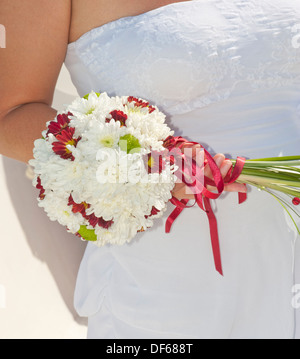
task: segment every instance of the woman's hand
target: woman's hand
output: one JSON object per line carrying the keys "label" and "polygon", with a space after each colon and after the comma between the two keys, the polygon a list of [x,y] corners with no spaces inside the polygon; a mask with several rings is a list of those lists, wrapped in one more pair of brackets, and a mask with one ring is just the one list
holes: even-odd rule
{"label": "woman's hand", "polygon": [[[187,186],[179,179],[176,184],[172,193],[174,197],[180,200],[185,199],[194,199],[195,197],[191,189]],[[232,162],[226,159],[224,155],[219,153],[213,157],[215,161],[220,170],[223,180],[232,167]],[[247,186],[235,182],[231,184],[225,185],[224,190],[228,192],[237,192],[246,193],[247,191]],[[193,159],[197,159],[197,152],[202,147],[199,145],[192,145],[194,146],[187,145],[182,148],[183,151],[185,147],[186,148],[191,148],[193,152],[191,152]],[[204,171],[204,176],[213,179],[212,173],[208,165],[206,165]],[[216,191],[216,187],[211,186],[207,186],[207,189],[211,191]]]}

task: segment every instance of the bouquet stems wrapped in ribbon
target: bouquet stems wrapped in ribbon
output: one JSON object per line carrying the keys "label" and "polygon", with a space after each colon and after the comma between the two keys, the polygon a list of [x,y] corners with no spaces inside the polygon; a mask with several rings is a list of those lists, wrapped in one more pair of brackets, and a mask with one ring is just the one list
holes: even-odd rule
{"label": "bouquet stems wrapped in ribbon", "polygon": [[[202,164],[202,177],[196,175],[199,164],[192,158],[186,158],[183,150],[182,152],[181,159],[185,164],[180,172],[180,177],[186,185],[194,191],[195,201],[201,209],[205,211],[208,217],[210,228],[212,246],[216,270],[221,274],[223,274],[217,225],[217,221],[212,209],[210,201],[219,198],[223,192],[226,185],[236,182],[253,186],[272,195],[282,206],[286,211],[294,224],[299,235],[300,231],[294,217],[300,218],[300,215],[296,208],[300,203],[300,156],[277,157],[271,158],[253,159],[247,160],[241,156],[236,159],[231,159],[233,166],[224,178],[210,153],[203,148],[204,154],[204,160]],[[166,221],[166,231],[170,232],[172,224],[182,211],[188,206],[189,200],[178,200],[172,196],[171,202],[177,207]],[[169,150],[186,148],[187,147],[201,145],[195,142],[191,142],[181,137],[171,137],[164,142]],[[239,203],[245,202],[247,198],[247,194],[243,192],[239,192]],[[209,166],[212,177],[207,177],[203,175],[205,166]],[[216,187],[216,191],[211,191],[207,189],[210,186]],[[177,155],[177,164],[179,164],[179,160]]]}
{"label": "bouquet stems wrapped in ribbon", "polygon": [[[174,132],[165,124],[165,116],[156,106],[152,106],[145,100],[130,96],[110,97],[105,93],[92,92],[82,98],[77,98],[51,121],[42,133],[42,138],[35,141],[34,158],[30,163],[35,174],[33,184],[39,190],[38,203],[46,212],[49,218],[60,223],[70,232],[85,240],[93,242],[97,245],[114,244],[121,245],[131,241],[138,232],[142,232],[153,226],[155,219],[163,216],[169,201],[176,207],[166,222],[166,233],[170,232],[173,223],[183,210],[189,206],[189,199],[179,200],[172,195],[176,181],[180,180],[191,189],[197,204],[208,216],[214,260],[217,271],[222,274],[222,268],[217,223],[210,201],[218,198],[223,192],[226,184],[237,182],[254,186],[271,194],[277,199],[293,218],[293,214],[297,215],[296,206],[300,204],[300,156],[250,160],[239,157],[232,161],[233,167],[224,178],[212,155],[199,144],[180,137],[174,137]],[[185,151],[186,147],[196,145],[202,148],[203,160],[199,162]],[[239,193],[239,203],[244,202],[247,198],[245,193]],[[278,196],[280,192],[285,195],[287,199],[282,199]],[[205,175],[208,166],[212,176]]]}

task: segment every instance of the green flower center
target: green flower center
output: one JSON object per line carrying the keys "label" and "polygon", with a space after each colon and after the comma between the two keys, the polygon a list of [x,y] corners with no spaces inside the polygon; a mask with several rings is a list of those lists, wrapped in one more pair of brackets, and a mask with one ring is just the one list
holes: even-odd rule
{"label": "green flower center", "polygon": [[112,148],[114,144],[114,140],[113,137],[108,135],[109,136],[105,136],[100,139],[100,143],[105,147],[107,147]]}
{"label": "green flower center", "polygon": [[85,114],[88,115],[93,113],[95,109],[95,107],[90,108]]}

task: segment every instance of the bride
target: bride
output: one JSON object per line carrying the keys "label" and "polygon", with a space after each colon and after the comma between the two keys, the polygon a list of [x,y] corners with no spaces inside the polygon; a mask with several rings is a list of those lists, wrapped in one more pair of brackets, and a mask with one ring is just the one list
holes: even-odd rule
{"label": "bride", "polygon": [[[300,22],[300,3],[296,0],[192,0],[181,1],[159,0],[111,0],[71,0],[35,0],[28,2],[0,0],[2,13],[6,22],[7,46],[0,54],[0,154],[26,163],[31,159],[34,140],[40,137],[47,121],[55,118],[56,110],[51,107],[55,86],[62,64],[66,65],[79,94],[83,96],[93,90],[111,95],[129,95],[145,98],[166,113],[170,124],[177,134],[203,144],[212,153],[224,176],[231,166],[225,157],[243,156],[253,158],[300,154],[300,50],[295,39],[295,29]],[[157,222],[154,228],[137,236],[133,243],[119,247],[107,246],[101,248],[88,244],[78,275],[74,301],[77,312],[89,320],[88,338],[293,338],[296,326],[292,297],[295,240],[297,236],[280,206],[267,194],[248,189],[248,200],[239,206],[234,192],[244,191],[244,186],[233,183],[214,205],[218,221],[224,276],[214,269],[207,219],[201,210],[195,207],[184,210],[168,235],[164,229],[164,221],[173,209],[171,203],[164,219]],[[176,184],[174,197],[191,199],[183,185]]]}

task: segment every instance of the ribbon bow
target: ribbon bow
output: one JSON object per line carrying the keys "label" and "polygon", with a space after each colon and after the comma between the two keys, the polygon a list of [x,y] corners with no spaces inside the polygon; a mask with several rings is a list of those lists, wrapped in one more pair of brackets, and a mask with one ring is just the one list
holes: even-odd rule
{"label": "ribbon bow", "polygon": [[[174,174],[179,178],[179,173],[183,183],[194,190],[195,203],[191,207],[197,204],[202,210],[206,212],[209,223],[213,255],[216,270],[223,276],[223,273],[218,232],[217,220],[211,206],[210,200],[219,198],[224,190],[225,184],[230,184],[236,181],[242,172],[245,162],[245,158],[238,157],[234,167],[230,169],[224,179],[223,178],[219,168],[210,153],[198,143],[189,141],[181,137],[176,137],[170,136],[165,140],[164,145],[169,151],[175,153],[174,160],[175,166],[180,160],[183,168]],[[179,200],[173,196],[170,202],[177,207],[171,214],[166,221],[166,233],[169,233],[174,222],[184,209],[188,207],[188,199]],[[204,152],[206,158],[201,169],[193,158],[187,158],[181,151],[182,147],[187,146],[192,146],[195,145],[200,145]],[[203,172],[205,166],[209,166],[212,174],[212,180],[206,176],[199,178],[195,175],[199,170]],[[239,193],[239,203],[243,203],[247,198],[247,193]],[[212,192],[207,189],[207,185],[215,186],[218,192]]]}

